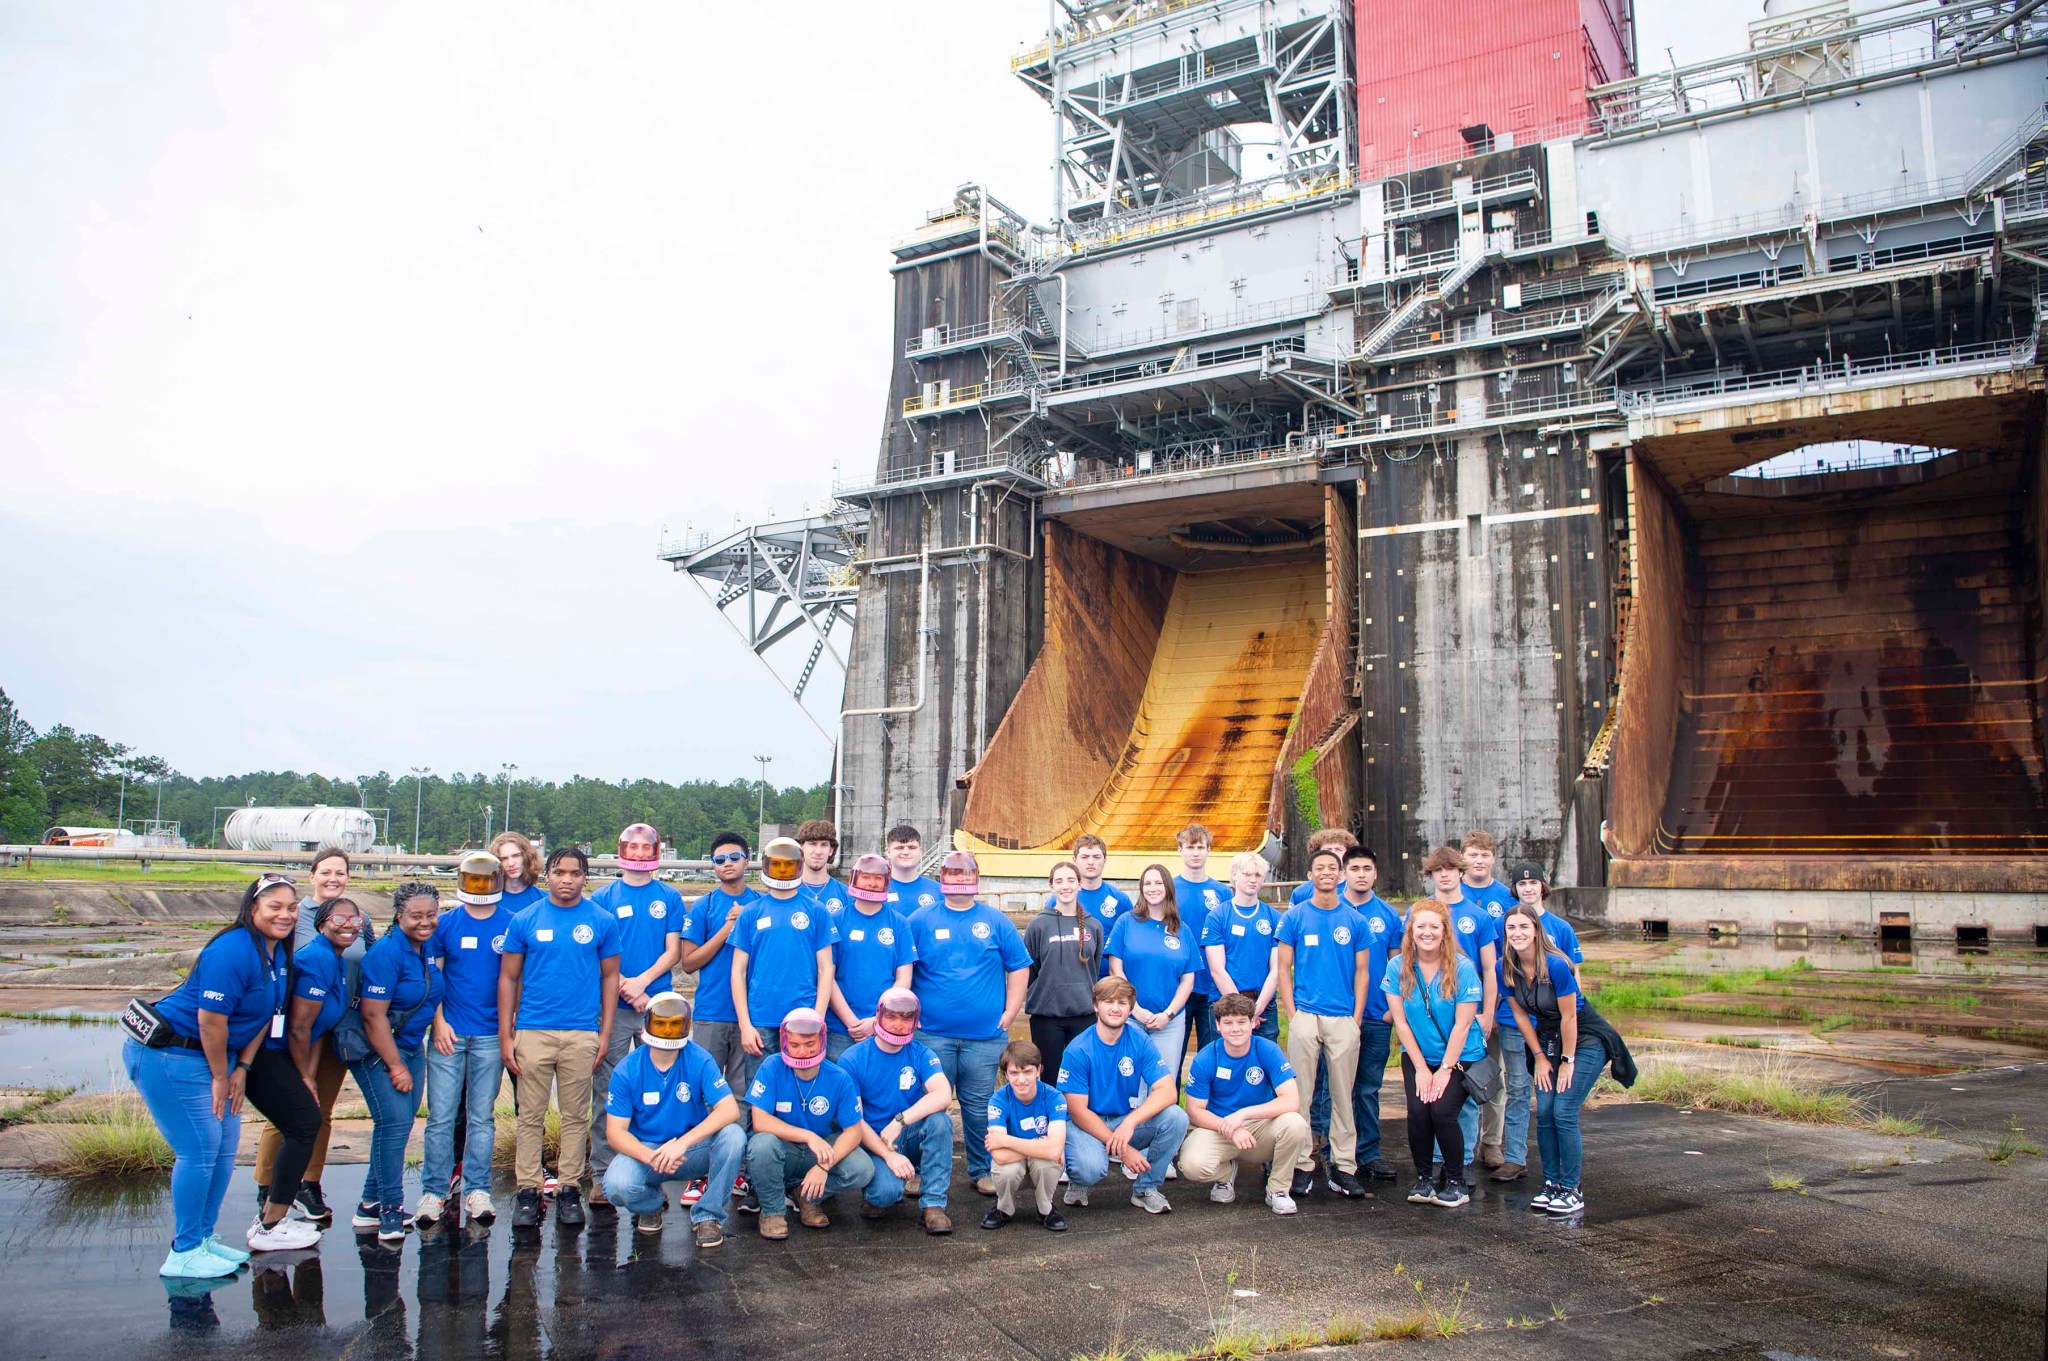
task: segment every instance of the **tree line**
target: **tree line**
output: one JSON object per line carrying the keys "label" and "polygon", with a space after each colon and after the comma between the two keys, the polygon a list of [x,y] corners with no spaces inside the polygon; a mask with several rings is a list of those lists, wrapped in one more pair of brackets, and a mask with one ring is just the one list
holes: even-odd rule
{"label": "tree line", "polygon": [[[289,771],[197,778],[179,773],[158,757],[60,723],[39,732],[23,718],[4,691],[0,689],[0,842],[35,842],[52,825],[112,826],[156,818],[179,823],[188,845],[218,847],[220,830],[231,808],[250,806],[356,806],[390,811],[384,842],[441,854],[484,842],[486,828],[504,828],[507,790],[504,778],[483,773],[415,776],[382,772],[345,778]],[[620,829],[634,821],[651,821],[685,858],[707,855],[711,836],[726,827],[751,834],[761,787],[751,780],[665,782],[649,779],[613,782],[578,775],[562,783],[515,779],[510,787],[512,827],[554,845],[585,843],[608,853]],[[766,793],[766,821],[790,823],[826,815],[827,783],[769,788]]]}

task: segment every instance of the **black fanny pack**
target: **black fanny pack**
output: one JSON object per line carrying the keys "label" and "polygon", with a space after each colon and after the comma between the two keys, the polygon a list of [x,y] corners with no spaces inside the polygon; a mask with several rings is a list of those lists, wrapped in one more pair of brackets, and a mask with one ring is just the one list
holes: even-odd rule
{"label": "black fanny pack", "polygon": [[150,1002],[132,998],[120,1016],[120,1023],[130,1036],[145,1047],[154,1049],[181,1048],[198,1050],[203,1048],[202,1042],[181,1036]]}

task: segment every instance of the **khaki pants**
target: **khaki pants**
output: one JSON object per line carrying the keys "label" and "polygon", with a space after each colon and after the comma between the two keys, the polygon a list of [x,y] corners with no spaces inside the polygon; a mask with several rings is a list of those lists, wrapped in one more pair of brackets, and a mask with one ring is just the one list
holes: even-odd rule
{"label": "khaki pants", "polygon": [[[332,1117],[347,1071],[324,1036],[316,1044],[315,1092],[321,1115],[321,1121],[303,1181],[315,1184],[321,1180],[331,1135]],[[284,1141],[276,1127],[266,1124],[259,1139],[254,1172],[257,1186],[268,1186]],[[289,1188],[293,1195],[298,1188]]]}
{"label": "khaki pants", "polygon": [[995,1183],[997,1208],[1004,1214],[1016,1214],[1016,1194],[1028,1179],[1033,1191],[1037,1212],[1041,1216],[1051,1213],[1053,1206],[1053,1195],[1062,1171],[1062,1163],[1052,1160],[1032,1158],[1013,1162],[994,1162],[991,1174]]}
{"label": "khaki pants", "polygon": [[1197,1184],[1223,1181],[1233,1161],[1255,1168],[1262,1162],[1270,1164],[1266,1189],[1268,1195],[1288,1193],[1294,1166],[1309,1155],[1311,1136],[1307,1121],[1299,1114],[1290,1112],[1269,1119],[1245,1121],[1243,1127],[1255,1139],[1252,1149],[1243,1150],[1217,1131],[1206,1128],[1191,1128],[1181,1148],[1178,1163],[1183,1177]]}
{"label": "khaki pants", "polygon": [[[1356,1173],[1356,1135],[1352,1096],[1360,1040],[1360,1025],[1349,1016],[1322,1016],[1296,1010],[1289,1025],[1288,1058],[1295,1071],[1301,1109],[1311,1108],[1319,1058],[1324,1059],[1331,1104],[1329,1158],[1339,1170]],[[1297,1170],[1312,1171],[1315,1163],[1306,1145],[1294,1163]]]}
{"label": "khaki pants", "polygon": [[[1502,1147],[1508,1083],[1504,1079],[1497,1084],[1493,1099],[1480,1104],[1480,1146],[1498,1151]],[[1503,1027],[1497,1025],[1488,1045],[1488,1052],[1495,1058],[1498,1071],[1505,1072],[1501,1038]],[[1476,1160],[1479,1150],[1467,1150],[1467,1157]]]}
{"label": "khaki pants", "polygon": [[557,1098],[561,1114],[561,1153],[557,1176],[562,1187],[579,1186],[586,1179],[590,1110],[595,1065],[598,1057],[598,1037],[596,1031],[568,1030],[520,1030],[514,1038],[514,1059],[518,1067],[515,1172],[518,1189],[540,1190],[543,1179],[542,1156],[545,1116],[552,1094]]}

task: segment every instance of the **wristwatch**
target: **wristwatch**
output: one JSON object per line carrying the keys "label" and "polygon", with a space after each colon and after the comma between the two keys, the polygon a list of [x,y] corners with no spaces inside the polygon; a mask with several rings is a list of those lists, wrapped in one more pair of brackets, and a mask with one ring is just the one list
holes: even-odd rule
{"label": "wristwatch", "polygon": [[252,1067],[251,1062],[246,1059],[238,1058],[236,1062],[234,1071],[250,1071]]}

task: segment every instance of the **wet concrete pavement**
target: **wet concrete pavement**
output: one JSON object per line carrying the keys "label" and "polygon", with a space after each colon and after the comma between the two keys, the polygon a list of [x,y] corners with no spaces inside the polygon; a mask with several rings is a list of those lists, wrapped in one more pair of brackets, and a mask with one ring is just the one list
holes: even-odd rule
{"label": "wet concrete pavement", "polygon": [[[2022,1357],[2042,1354],[2048,1160],[2023,1155],[1999,1166],[1982,1153],[2014,1121],[2048,1146],[2048,1065],[1888,1082],[1874,1089],[1888,1109],[1926,1118],[1937,1136],[1905,1140],[1644,1105],[1607,1106],[1587,1113],[1589,1213],[1575,1225],[1526,1213],[1528,1186],[1482,1193],[1462,1212],[1407,1206],[1393,1186],[1360,1205],[1317,1194],[1291,1222],[1270,1216],[1250,1194],[1227,1208],[1175,1181],[1175,1214],[1153,1219],[1128,1206],[1120,1178],[1059,1237],[1023,1221],[995,1234],[974,1227],[986,1203],[956,1179],[952,1239],[926,1238],[905,1211],[872,1226],[842,1197],[831,1230],[769,1244],[739,1215],[723,1249],[697,1254],[679,1209],[652,1240],[602,1211],[585,1230],[513,1234],[505,1186],[495,1227],[414,1234],[394,1249],[332,1229],[316,1251],[210,1289],[169,1293],[154,1272],[164,1250],[167,1214],[160,1187],[67,1187],[19,1174],[0,1175],[0,1351],[9,1357],[279,1358],[762,1356],[1064,1357],[1117,1347],[1191,1347],[1216,1332],[1320,1327],[1335,1316],[1392,1317],[1426,1299],[1480,1327],[1449,1344],[1463,1356],[1686,1357]],[[333,1204],[351,1204],[364,1170],[332,1167],[325,1186]],[[222,1224],[238,1228],[254,1199],[244,1170]],[[1805,1193],[1769,1190],[1771,1174],[1803,1178]]]}

